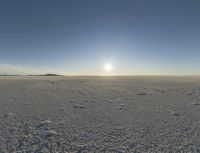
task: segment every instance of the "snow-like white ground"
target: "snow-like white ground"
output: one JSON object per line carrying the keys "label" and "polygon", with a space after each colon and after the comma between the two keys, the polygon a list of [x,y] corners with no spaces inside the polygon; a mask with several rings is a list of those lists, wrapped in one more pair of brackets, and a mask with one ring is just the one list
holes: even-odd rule
{"label": "snow-like white ground", "polygon": [[99,153],[103,152],[110,153],[165,152],[200,152],[200,77],[144,77],[140,76],[136,77],[44,77],[31,76],[23,77],[22,76],[14,77],[2,76],[0,79],[0,152],[3,153],[23,153],[27,152],[44,153],[54,152],[81,153]]}

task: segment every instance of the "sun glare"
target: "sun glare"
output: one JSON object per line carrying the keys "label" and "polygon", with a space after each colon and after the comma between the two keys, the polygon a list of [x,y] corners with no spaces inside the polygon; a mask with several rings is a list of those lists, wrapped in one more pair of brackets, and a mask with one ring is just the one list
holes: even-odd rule
{"label": "sun glare", "polygon": [[110,72],[111,71],[113,67],[112,64],[108,63],[107,62],[104,66],[104,70],[108,72]]}

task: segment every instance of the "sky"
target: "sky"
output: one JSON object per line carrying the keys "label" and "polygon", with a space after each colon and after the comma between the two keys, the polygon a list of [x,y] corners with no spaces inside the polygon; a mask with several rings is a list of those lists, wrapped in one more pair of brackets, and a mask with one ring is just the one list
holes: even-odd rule
{"label": "sky", "polygon": [[[32,1],[24,0],[0,0],[0,74],[32,74],[55,73],[67,75],[200,75],[200,19],[200,0],[36,0]],[[112,67],[112,70],[108,72],[104,70],[104,65],[109,63]]]}

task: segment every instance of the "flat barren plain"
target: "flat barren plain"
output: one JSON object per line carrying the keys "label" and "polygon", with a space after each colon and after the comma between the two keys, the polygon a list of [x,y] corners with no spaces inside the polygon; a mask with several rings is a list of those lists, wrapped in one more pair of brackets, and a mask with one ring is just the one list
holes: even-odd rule
{"label": "flat barren plain", "polygon": [[185,152],[200,153],[200,77],[183,77],[161,76],[105,77],[67,77],[57,76],[53,77],[41,76],[0,76],[0,152],[3,153],[100,153],[157,153],[155,152],[164,153]]}

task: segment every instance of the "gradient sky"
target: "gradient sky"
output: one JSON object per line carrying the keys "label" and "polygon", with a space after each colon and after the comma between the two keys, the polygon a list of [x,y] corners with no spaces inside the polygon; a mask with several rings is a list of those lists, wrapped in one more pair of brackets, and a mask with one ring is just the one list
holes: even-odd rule
{"label": "gradient sky", "polygon": [[105,63],[109,62],[113,64],[114,68],[111,74],[122,75],[134,75],[153,74],[158,75],[162,74],[189,75],[200,75],[200,69],[200,1],[198,0],[53,0],[1,0],[0,5],[0,74],[8,73],[9,74],[20,74],[55,73],[69,74],[98,75],[105,74],[103,67]]}

